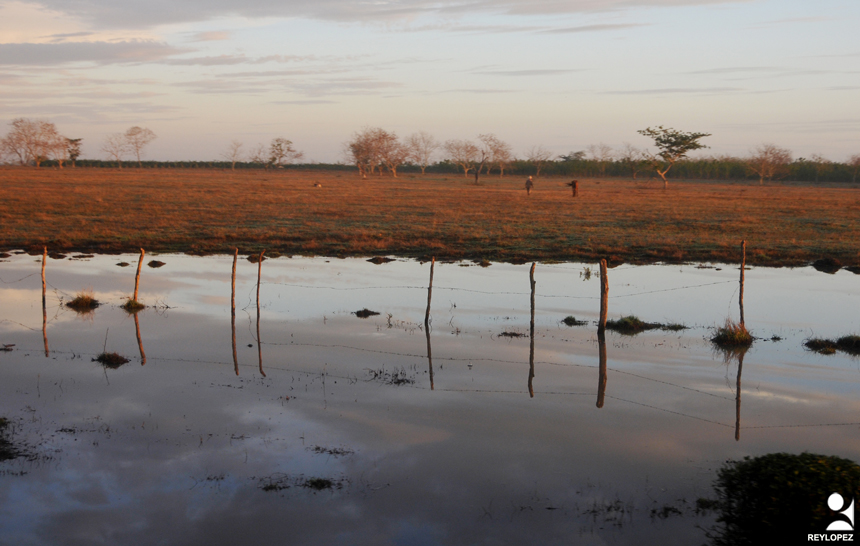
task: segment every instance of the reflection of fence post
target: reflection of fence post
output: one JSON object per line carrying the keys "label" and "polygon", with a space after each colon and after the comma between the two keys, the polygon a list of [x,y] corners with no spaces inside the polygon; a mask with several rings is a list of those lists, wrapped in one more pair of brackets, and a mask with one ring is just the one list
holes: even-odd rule
{"label": "reflection of fence post", "polygon": [[143,348],[139,325],[138,313],[133,313],[136,331],[137,341],[139,346],[139,350],[141,358],[141,365],[145,365],[146,361],[146,356]]}
{"label": "reflection of fence post", "polygon": [[41,271],[42,285],[42,299],[43,321],[43,335],[45,351],[45,356],[49,358],[49,349],[46,328],[47,321],[46,304],[46,280],[45,273],[47,254],[47,247],[45,246],[43,251],[43,255]]}
{"label": "reflection of fence post", "polygon": [[237,356],[236,334],[235,323],[235,293],[236,271],[238,252],[238,248],[235,248],[232,272],[231,293],[231,319],[232,341],[233,356],[235,373],[238,377],[239,372]]}
{"label": "reflection of fence post", "polygon": [[738,370],[736,390],[736,418],[735,437],[736,441],[739,441],[740,433],[740,422],[741,400],[741,378],[743,359],[746,351],[742,351],[738,356]]}
{"label": "reflection of fence post", "polygon": [[607,354],[605,336],[605,331],[598,331],[599,357],[599,377],[597,401],[596,404],[597,408],[602,408],[604,404],[605,393],[607,381]]}
{"label": "reflection of fence post", "polygon": [[261,346],[260,331],[260,295],[261,273],[262,264],[264,257],[265,249],[259,254],[258,265],[257,299],[257,334],[258,348],[259,370],[262,376],[267,377],[263,370]]}
{"label": "reflection of fence post", "polygon": [[133,301],[138,302],[138,296],[139,280],[141,272],[142,264],[144,258],[145,252],[142,247],[140,250],[140,255],[139,262],[135,278],[135,286],[134,290]]}
{"label": "reflection of fence post", "polygon": [[534,274],[536,263],[533,263],[530,270],[530,285],[531,289],[530,306],[530,344],[529,363],[530,367],[528,381],[528,386],[530,397],[534,398],[533,381],[534,376],[535,378],[534,367],[535,327],[535,293],[536,283],[534,278]]}
{"label": "reflection of fence post", "polygon": [[429,368],[430,384],[431,390],[435,390],[434,377],[434,373],[432,361],[431,345],[429,320],[432,294],[432,290],[435,262],[435,257],[432,257],[431,261],[430,276],[428,288],[428,295],[427,308],[425,314],[425,318],[424,322],[427,345],[427,351]]}
{"label": "reflection of fence post", "polygon": [[600,288],[601,292],[600,309],[600,317],[598,327],[598,333],[605,331],[608,309],[608,288],[607,263],[604,258],[600,262]]}
{"label": "reflection of fence post", "polygon": [[739,297],[740,319],[740,324],[742,327],[745,326],[744,308],[744,294],[745,272],[745,258],[746,242],[744,239],[742,242],[742,260],[740,270],[740,282]]}

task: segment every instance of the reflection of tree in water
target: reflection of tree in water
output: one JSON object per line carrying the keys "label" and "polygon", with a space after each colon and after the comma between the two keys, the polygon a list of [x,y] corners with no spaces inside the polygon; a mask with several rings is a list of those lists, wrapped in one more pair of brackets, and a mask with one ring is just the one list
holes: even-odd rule
{"label": "reflection of tree in water", "polygon": [[[714,486],[718,499],[711,503],[718,513],[717,526],[707,532],[713,546],[805,543],[809,533],[824,533],[832,523],[847,520],[846,516],[840,514],[860,492],[860,466],[853,461],[837,457],[805,453],[798,455],[783,453],[774,453],[752,458],[747,457],[740,461],[727,461],[719,471]],[[835,491],[845,500],[843,506],[834,511],[829,508],[828,501]]]}

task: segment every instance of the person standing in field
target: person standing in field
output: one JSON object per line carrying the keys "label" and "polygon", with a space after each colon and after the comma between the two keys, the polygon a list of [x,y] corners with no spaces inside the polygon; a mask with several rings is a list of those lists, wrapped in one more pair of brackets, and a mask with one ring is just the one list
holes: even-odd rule
{"label": "person standing in field", "polygon": [[529,176],[525,183],[525,188],[527,192],[527,195],[530,195],[532,188],[533,190],[534,184],[532,176]]}

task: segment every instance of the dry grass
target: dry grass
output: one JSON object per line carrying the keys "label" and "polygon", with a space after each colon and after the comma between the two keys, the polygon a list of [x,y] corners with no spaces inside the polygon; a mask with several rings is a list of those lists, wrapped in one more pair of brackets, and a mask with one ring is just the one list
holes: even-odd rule
{"label": "dry grass", "polygon": [[530,198],[524,193],[522,177],[484,177],[481,187],[460,175],[405,175],[361,180],[355,173],[328,171],[231,171],[192,169],[42,169],[1,167],[0,249],[48,247],[56,251],[133,252],[142,247],[155,252],[230,253],[235,246],[246,252],[342,256],[398,256],[506,260],[594,260],[599,258],[640,263],[659,261],[738,261],[740,240],[748,241],[748,262],[761,265],[798,265],[829,256],[849,265],[860,265],[860,192],[857,187],[792,184],[763,186],[737,182],[671,182],[668,191],[658,181],[580,180],[580,197],[572,198],[563,178],[539,178]]}
{"label": "dry grass", "polygon": [[76,296],[65,304],[68,307],[79,313],[90,313],[96,309],[100,305],[99,301],[95,299],[94,294],[91,290],[84,290],[76,295]]}
{"label": "dry grass", "polygon": [[740,348],[746,348],[752,345],[754,338],[749,332],[743,324],[735,322],[730,319],[726,319],[724,326],[717,328],[714,335],[710,340],[719,347],[729,349]]}

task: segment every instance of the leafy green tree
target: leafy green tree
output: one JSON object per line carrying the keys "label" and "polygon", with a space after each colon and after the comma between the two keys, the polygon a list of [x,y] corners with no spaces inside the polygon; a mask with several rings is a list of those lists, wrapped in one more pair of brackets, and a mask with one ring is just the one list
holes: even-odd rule
{"label": "leafy green tree", "polygon": [[655,145],[659,150],[657,154],[650,157],[653,166],[664,182],[664,189],[668,188],[668,182],[665,175],[676,162],[686,157],[689,152],[709,147],[699,142],[700,139],[711,135],[707,133],[685,132],[659,126],[655,128],[650,127],[636,132],[653,139]]}

